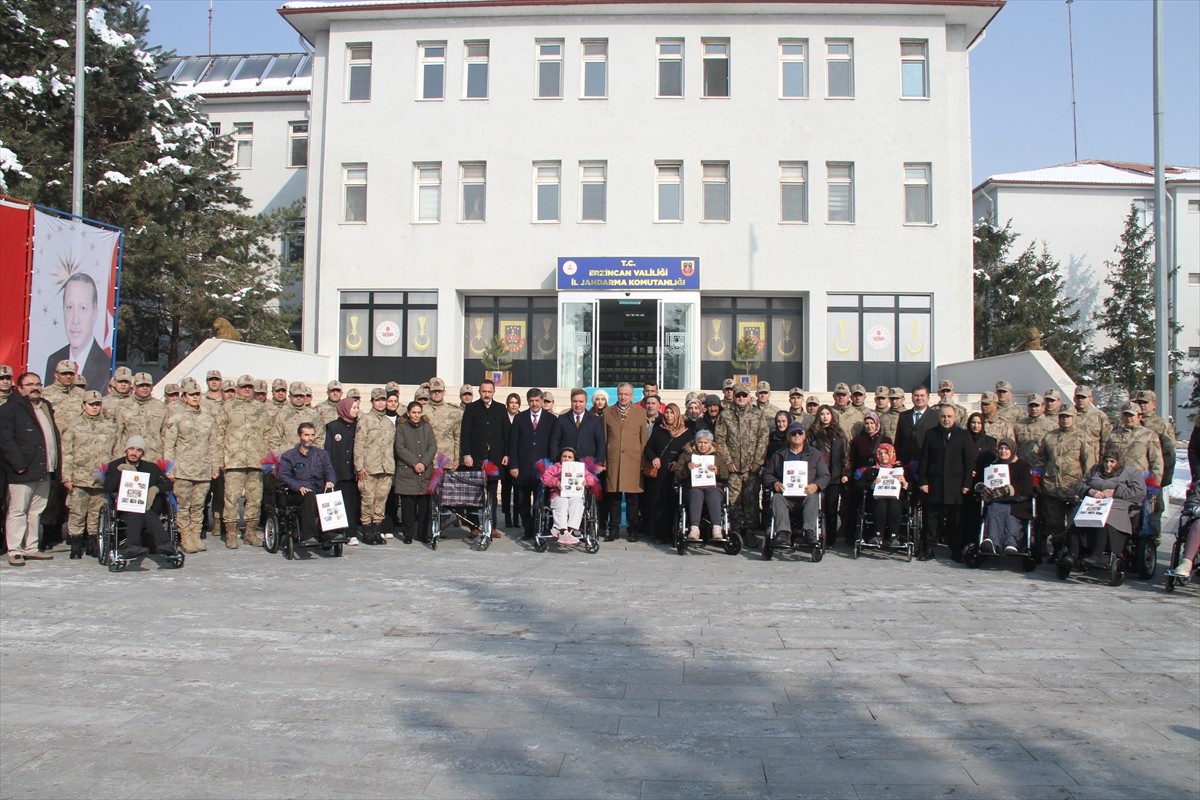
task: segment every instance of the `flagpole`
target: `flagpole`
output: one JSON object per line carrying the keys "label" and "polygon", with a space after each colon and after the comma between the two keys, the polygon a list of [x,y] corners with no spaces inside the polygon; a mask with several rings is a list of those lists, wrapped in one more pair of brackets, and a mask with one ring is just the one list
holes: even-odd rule
{"label": "flagpole", "polygon": [[85,0],[76,0],[75,63],[73,165],[72,184],[72,214],[78,217],[82,217],[84,127],[85,73]]}

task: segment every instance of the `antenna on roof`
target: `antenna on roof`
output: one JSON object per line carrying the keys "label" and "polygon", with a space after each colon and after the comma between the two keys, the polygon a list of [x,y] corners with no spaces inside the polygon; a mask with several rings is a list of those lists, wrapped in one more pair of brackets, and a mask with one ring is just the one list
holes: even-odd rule
{"label": "antenna on roof", "polygon": [[1078,149],[1077,126],[1075,80],[1073,52],[1073,39],[1072,16],[1071,6],[1074,0],[1065,0],[1067,6],[1068,18],[1069,55],[1070,65],[1071,91],[1072,118],[1073,128],[1073,152],[1074,156],[1073,161],[1078,161]]}
{"label": "antenna on roof", "polygon": [[207,54],[212,55],[212,38],[213,16],[213,0],[209,0],[208,21],[208,45]]}

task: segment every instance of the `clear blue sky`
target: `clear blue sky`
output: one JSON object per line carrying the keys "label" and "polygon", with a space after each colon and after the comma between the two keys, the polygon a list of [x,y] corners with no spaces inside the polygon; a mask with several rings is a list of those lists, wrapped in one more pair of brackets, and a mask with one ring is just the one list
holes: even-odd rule
{"label": "clear blue sky", "polygon": [[[1061,0],[1009,0],[971,55],[973,155],[973,183],[994,174],[1027,170],[1073,160],[1066,3]],[[1072,9],[1074,38],[1079,157],[1153,162],[1152,76],[1152,5],[1150,0],[1075,0]],[[1165,0],[1165,155],[1169,164],[1200,166],[1200,3],[1196,0]],[[288,52],[300,50],[297,33],[276,13],[282,0],[214,0],[213,53]],[[207,53],[208,0],[150,0],[151,43],[186,55]]]}

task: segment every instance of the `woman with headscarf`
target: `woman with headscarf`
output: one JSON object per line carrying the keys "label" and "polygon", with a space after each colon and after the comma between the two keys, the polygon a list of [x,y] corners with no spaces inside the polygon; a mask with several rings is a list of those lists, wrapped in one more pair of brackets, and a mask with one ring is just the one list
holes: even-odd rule
{"label": "woman with headscarf", "polygon": [[[862,430],[851,439],[849,449],[851,487],[842,502],[850,507],[845,515],[851,526],[857,526],[857,517],[860,503],[864,502],[864,496],[872,487],[873,475],[869,480],[866,476],[866,471],[874,467],[875,453],[880,444],[892,444],[892,439],[883,433],[878,413],[872,410],[863,413]],[[852,539],[854,534],[848,532],[848,536]]]}
{"label": "woman with headscarf", "polygon": [[644,457],[650,470],[656,473],[653,477],[644,474],[644,486],[649,502],[649,531],[659,545],[671,542],[675,516],[677,511],[673,480],[675,465],[684,447],[695,433],[675,403],[669,403],[661,412],[661,424],[656,425],[644,449]]}
{"label": "woman with headscarf", "polygon": [[[1110,558],[1123,552],[1127,537],[1133,534],[1131,511],[1141,506],[1146,494],[1146,486],[1141,469],[1123,466],[1121,453],[1118,448],[1110,447],[1099,464],[1092,467],[1073,490],[1077,497],[1112,498],[1112,505],[1103,528],[1087,528],[1088,563],[1095,566],[1107,568],[1110,564]],[[1080,560],[1083,531],[1072,524],[1068,532],[1068,550],[1061,563],[1069,568]],[[1073,518],[1077,506],[1071,513]]]}
{"label": "woman with headscarf", "polygon": [[347,517],[354,529],[349,535],[360,539],[362,535],[355,524],[360,518],[360,499],[357,476],[354,467],[354,444],[360,405],[359,398],[344,397],[336,403],[337,418],[327,423],[325,435],[325,448],[331,460],[336,478],[334,489],[341,491]]}
{"label": "woman with headscarf", "polygon": [[[965,427],[969,435],[968,445],[974,466],[973,470],[972,487],[981,480],[982,470],[995,456],[997,442],[995,438],[984,432],[984,424],[983,415],[979,412],[973,412],[967,418]],[[977,533],[981,519],[980,511],[982,500],[981,494],[973,490],[972,496],[965,499],[960,512],[961,527],[969,540]],[[957,560],[961,554],[951,554]]]}
{"label": "woman with headscarf", "polygon": [[688,422],[694,424],[703,417],[704,413],[703,399],[698,396],[693,396],[686,401],[686,412],[685,416]]}
{"label": "woman with headscarf", "polygon": [[[820,453],[829,470],[830,479],[822,500],[827,546],[832,547],[837,539],[839,501],[849,481],[850,470],[848,444],[832,407],[826,404],[817,409],[814,422],[808,432],[807,442]],[[845,539],[852,543],[854,539],[854,533],[847,530],[842,532]]]}
{"label": "woman with headscarf", "polygon": [[774,453],[788,446],[787,435],[787,430],[792,420],[789,411],[779,411],[774,415],[773,428],[769,436],[764,465],[769,462]]}
{"label": "woman with headscarf", "polygon": [[[1032,517],[1031,499],[1033,491],[1031,465],[1018,457],[1016,441],[1010,437],[1003,437],[997,443],[996,452],[985,457],[979,474],[983,475],[988,467],[995,465],[1006,465],[1008,469],[1008,484],[994,488],[988,488],[982,483],[975,484],[975,491],[981,493],[985,504],[985,537],[981,543],[981,552],[993,555],[1002,552],[1006,555],[1014,555],[1021,552],[1023,523]],[[964,538],[969,541],[974,531],[967,529]]]}
{"label": "woman with headscarf", "polygon": [[908,484],[892,443],[884,441],[877,446],[871,465],[864,475],[871,489],[873,507],[874,527],[873,532],[865,532],[864,540],[868,543],[879,543],[886,548],[891,546],[898,536],[902,519],[900,498],[886,497],[877,492],[883,470],[899,469],[899,482],[901,492],[907,490]]}

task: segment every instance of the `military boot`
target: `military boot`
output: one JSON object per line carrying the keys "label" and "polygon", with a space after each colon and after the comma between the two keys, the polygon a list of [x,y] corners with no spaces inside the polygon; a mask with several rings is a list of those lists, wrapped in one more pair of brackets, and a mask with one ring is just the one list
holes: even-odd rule
{"label": "military boot", "polygon": [[260,547],[262,544],[262,540],[256,526],[247,525],[245,536],[245,540],[247,544],[256,547]]}
{"label": "military boot", "polygon": [[70,546],[70,554],[69,558],[73,560],[82,558],[84,553],[84,542],[82,536],[69,536]]}

